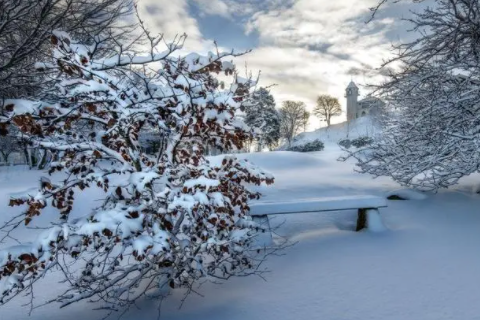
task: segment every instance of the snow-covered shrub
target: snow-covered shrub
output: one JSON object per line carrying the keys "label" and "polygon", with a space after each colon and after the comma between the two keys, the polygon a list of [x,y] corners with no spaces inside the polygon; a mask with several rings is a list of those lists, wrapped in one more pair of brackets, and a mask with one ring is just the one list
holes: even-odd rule
{"label": "snow-covered shrub", "polygon": [[373,139],[370,137],[366,136],[362,136],[351,140],[351,145],[357,148],[361,148],[372,144],[373,143]]}
{"label": "snow-covered shrub", "polygon": [[[273,177],[247,161],[230,156],[210,161],[203,156],[206,145],[228,151],[240,149],[253,133],[235,114],[249,97],[254,81],[237,76],[233,63],[224,60],[233,53],[210,53],[206,56],[192,53],[180,58],[178,51],[182,46],[185,37],[178,38],[161,53],[155,50],[162,38],[149,38],[153,48],[144,56],[119,50],[118,55],[99,59],[92,59],[89,47],[76,42],[63,32],[55,32],[51,37],[54,60],[42,64],[42,68],[49,67],[56,86],[45,89],[46,97],[44,101],[6,100],[0,116],[0,127],[5,134],[8,122],[14,124],[33,145],[52,152],[55,156],[49,174],[60,173],[61,179],[42,178],[37,194],[10,199],[10,206],[23,206],[24,210],[5,224],[2,229],[10,237],[18,226],[31,224],[47,205],[57,209],[59,215],[50,217],[51,226],[42,232],[35,241],[0,250],[0,302],[5,303],[23,291],[28,290],[53,267],[60,266],[70,287],[53,300],[64,306],[83,300],[100,300],[110,309],[128,308],[141,297],[159,298],[164,286],[173,288],[182,287],[190,289],[195,282],[203,278],[218,280],[258,273],[261,260],[248,247],[258,227],[249,216],[248,199],[258,199],[261,195],[246,188],[248,184],[273,183]],[[87,188],[95,188],[103,200],[93,212],[78,219],[70,219],[71,211],[80,205],[75,196]],[[139,143],[139,136],[154,129],[161,140],[160,148],[153,154],[147,154]],[[216,75],[221,72],[232,79],[232,84],[224,89]],[[161,68],[155,72],[148,72],[148,63]]]}
{"label": "snow-covered shrub", "polygon": [[318,140],[314,140],[314,141],[309,142],[302,145],[294,146],[287,149],[287,151],[300,152],[306,152],[321,151],[324,149],[324,145],[322,141]]}
{"label": "snow-covered shrub", "polygon": [[343,139],[338,142],[338,145],[346,149],[349,149],[352,145],[352,141],[349,139]]}

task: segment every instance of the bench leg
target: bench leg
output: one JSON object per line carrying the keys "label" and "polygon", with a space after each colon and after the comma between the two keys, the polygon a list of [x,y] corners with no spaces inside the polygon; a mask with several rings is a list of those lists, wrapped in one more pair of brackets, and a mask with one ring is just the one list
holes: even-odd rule
{"label": "bench leg", "polygon": [[367,212],[366,214],[367,209],[358,209],[358,215],[356,228],[356,232],[360,231],[366,228],[367,228]]}
{"label": "bench leg", "polygon": [[383,223],[379,214],[379,209],[373,208],[371,209],[359,209],[358,214],[356,230],[357,232],[361,230],[366,229],[373,232],[381,232],[387,230]]}
{"label": "bench leg", "polygon": [[256,249],[268,247],[270,247],[273,245],[273,241],[271,231],[268,215],[263,215],[261,216],[254,216],[252,217],[253,221],[266,230],[264,232],[260,231],[257,234],[254,239],[255,243],[254,241],[253,247]]}

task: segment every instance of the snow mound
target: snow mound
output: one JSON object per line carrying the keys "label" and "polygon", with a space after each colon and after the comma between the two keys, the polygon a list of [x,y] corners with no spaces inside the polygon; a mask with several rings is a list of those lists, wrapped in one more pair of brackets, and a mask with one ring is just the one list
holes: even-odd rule
{"label": "snow mound", "polygon": [[472,193],[475,194],[480,194],[480,183],[477,183],[473,185],[472,188]]}
{"label": "snow mound", "polygon": [[375,233],[383,232],[387,230],[387,229],[383,223],[378,211],[379,210],[369,210],[368,214],[367,215],[367,227],[368,225],[367,231]]}
{"label": "snow mound", "polygon": [[408,189],[397,189],[399,190],[394,190],[387,193],[386,194],[387,199],[392,200],[423,200],[427,198],[427,196],[423,193],[414,190]]}

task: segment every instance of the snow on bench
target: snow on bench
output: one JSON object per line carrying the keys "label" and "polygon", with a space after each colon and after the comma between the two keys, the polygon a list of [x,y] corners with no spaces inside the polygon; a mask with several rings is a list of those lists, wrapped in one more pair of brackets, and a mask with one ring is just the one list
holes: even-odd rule
{"label": "snow on bench", "polygon": [[[356,231],[359,231],[365,228],[373,232],[379,232],[386,229],[382,222],[378,210],[380,208],[387,207],[387,202],[385,198],[368,195],[358,195],[356,196],[347,196],[301,199],[289,201],[261,202],[252,203],[250,206],[250,214],[255,222],[270,230],[268,215],[288,214],[292,214],[308,212],[320,212],[350,210],[358,210],[358,215]],[[271,232],[267,232],[257,236],[257,246],[263,247],[271,245],[272,241]]]}

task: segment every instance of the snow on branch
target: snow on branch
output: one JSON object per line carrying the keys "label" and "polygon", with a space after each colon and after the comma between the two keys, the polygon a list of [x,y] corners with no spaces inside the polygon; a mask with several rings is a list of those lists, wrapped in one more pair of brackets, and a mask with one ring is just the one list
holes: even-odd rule
{"label": "snow on branch", "polygon": [[[478,27],[478,18],[480,14],[480,3],[475,0],[434,0],[434,5],[413,13],[405,19],[413,25],[413,32],[417,32],[415,40],[395,46],[399,53],[384,65],[389,66],[398,62],[399,67],[392,71],[387,81],[376,87],[375,93],[388,103],[388,112],[384,118],[382,131],[373,144],[360,150],[348,151],[347,157],[357,158],[358,171],[376,176],[389,176],[402,185],[434,191],[454,185],[463,177],[479,171],[480,159],[478,151],[480,143],[480,56],[478,50],[480,31]],[[378,5],[383,5],[389,1],[381,1]]]}

